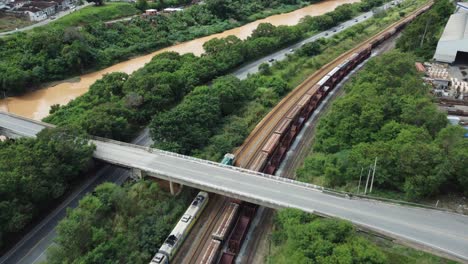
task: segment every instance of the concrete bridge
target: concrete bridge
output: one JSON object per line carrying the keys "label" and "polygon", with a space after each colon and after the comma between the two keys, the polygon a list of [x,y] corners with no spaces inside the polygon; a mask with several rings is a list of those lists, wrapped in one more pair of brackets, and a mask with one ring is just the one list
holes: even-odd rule
{"label": "concrete bridge", "polygon": [[[291,180],[207,161],[159,150],[101,138],[95,138],[90,141],[96,145],[95,158],[119,166],[131,169],[137,177],[154,177],[166,180],[273,208],[295,208],[308,212],[348,220],[359,226],[399,239],[430,248],[468,262],[468,216],[437,210],[404,206],[363,199],[357,199],[331,194],[321,187]],[[0,127],[2,131],[21,136],[34,137],[36,133],[50,125],[30,120],[6,113],[0,112]]]}

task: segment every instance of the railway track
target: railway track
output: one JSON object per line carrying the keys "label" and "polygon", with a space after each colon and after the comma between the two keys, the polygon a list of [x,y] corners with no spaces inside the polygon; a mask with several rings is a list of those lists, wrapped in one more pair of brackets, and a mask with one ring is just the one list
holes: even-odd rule
{"label": "railway track", "polygon": [[[342,63],[354,53],[362,50],[375,40],[376,40],[395,29],[398,25],[403,24],[415,14],[433,3],[431,1],[417,9],[401,20],[390,25],[380,32],[369,38],[353,48],[340,55],[332,61],[322,67],[309,77],[292,91],[275,106],[262,120],[254,129],[244,142],[241,147],[237,149],[235,153],[236,159],[235,165],[240,167],[247,168],[251,167],[257,155],[273,133],[282,119],[286,117],[290,111],[294,108],[308,91],[321,79],[333,69]],[[203,235],[192,241],[197,245],[189,250],[183,263],[199,263],[203,253],[211,240],[211,235],[226,207],[228,203],[229,198],[218,196],[216,205],[213,207],[208,221],[203,224],[207,226],[203,231]]]}
{"label": "railway track", "polygon": [[241,147],[235,151],[236,159],[235,165],[244,168],[248,168],[267,141],[273,133],[278,124],[294,107],[306,93],[310,89],[323,77],[334,68],[339,65],[351,55],[361,50],[371,43],[375,40],[391,31],[400,24],[404,24],[406,20],[419,11],[431,5],[433,1],[431,1],[417,9],[401,20],[390,25],[380,32],[364,41],[357,46],[340,55],[332,61],[322,67],[309,77],[292,91],[275,106],[262,120],[254,129],[244,142]]}
{"label": "railway track", "polygon": [[220,219],[222,214],[228,203],[228,198],[224,197],[225,196],[216,195],[217,201],[213,209],[215,217],[209,217],[208,223],[203,224],[208,225],[203,234],[199,240],[196,244],[195,249],[192,254],[189,261],[186,263],[193,264],[198,264],[203,256],[204,250],[208,245],[209,241],[210,243],[211,236]]}

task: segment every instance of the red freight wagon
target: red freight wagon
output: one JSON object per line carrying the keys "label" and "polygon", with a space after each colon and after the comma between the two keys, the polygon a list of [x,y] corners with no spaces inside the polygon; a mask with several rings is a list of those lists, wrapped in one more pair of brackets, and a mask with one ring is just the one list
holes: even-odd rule
{"label": "red freight wagon", "polygon": [[236,256],[237,255],[229,252],[224,252],[221,257],[219,264],[233,264]]}
{"label": "red freight wagon", "polygon": [[268,154],[269,155],[273,154],[280,142],[281,136],[282,135],[276,134],[272,134],[265,145],[263,146],[262,151]]}
{"label": "red freight wagon", "polygon": [[320,91],[320,87],[321,89],[320,85],[316,84],[313,87],[308,90],[306,94],[312,95],[313,96]]}
{"label": "red freight wagon", "polygon": [[228,251],[235,254],[239,253],[242,242],[247,232],[251,222],[255,214],[256,209],[257,205],[251,205],[246,202],[243,206],[241,214],[237,221],[232,234],[228,242]]}
{"label": "red freight wagon", "polygon": [[220,251],[221,243],[221,241],[213,239],[212,239],[209,244],[208,247],[204,253],[202,259],[199,263],[202,264],[212,264],[216,263],[219,251]]}
{"label": "red freight wagon", "polygon": [[255,171],[262,172],[265,165],[268,159],[268,154],[264,152],[260,152],[255,158],[253,163],[250,165],[249,169],[253,171]]}
{"label": "red freight wagon", "polygon": [[279,134],[284,138],[281,140],[282,144],[280,145],[289,147],[289,146],[293,138],[290,132],[290,129],[292,125],[292,120],[288,118],[284,118],[280,123],[280,124],[275,131],[276,134]]}
{"label": "red freight wagon", "polygon": [[287,133],[290,128],[292,124],[292,120],[288,118],[284,118],[277,127],[275,131],[275,133],[283,136]]}
{"label": "red freight wagon", "polygon": [[224,240],[229,233],[230,229],[233,225],[234,220],[235,221],[239,206],[238,204],[231,202],[232,203],[228,204],[224,210],[223,214],[221,218],[221,223],[220,223],[212,234],[213,239],[216,239],[220,241],[224,241]]}

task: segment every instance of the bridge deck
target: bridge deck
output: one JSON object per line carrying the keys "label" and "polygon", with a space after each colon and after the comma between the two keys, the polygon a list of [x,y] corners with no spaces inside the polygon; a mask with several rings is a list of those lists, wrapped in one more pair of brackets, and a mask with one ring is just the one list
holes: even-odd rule
{"label": "bridge deck", "polygon": [[224,167],[164,154],[157,151],[152,153],[142,149],[117,145],[112,143],[95,141],[97,148],[96,157],[105,161],[123,166],[136,168],[146,171],[151,176],[170,179],[190,186],[276,208],[281,207],[291,207],[300,209],[311,213],[315,212],[348,220],[368,228],[390,235],[403,238],[435,248],[468,259],[468,217],[461,215],[434,210],[402,206],[360,199],[351,199],[330,195],[317,189],[305,187],[301,184],[274,177],[270,178],[251,172],[239,171],[233,168]]}
{"label": "bridge deck", "polygon": [[[348,220],[354,223],[391,236],[404,239],[433,248],[468,261],[468,216],[427,209],[409,207],[362,199],[351,199],[331,195],[309,185],[289,180],[261,174],[179,155],[110,140],[96,138],[92,141],[97,148],[94,154],[95,158],[124,167],[139,169],[146,172],[149,176],[167,179],[197,188],[275,208],[290,207]],[[20,119],[0,113],[0,127],[12,130],[19,130],[18,134],[32,133],[38,126],[32,125],[25,125],[26,119]]]}

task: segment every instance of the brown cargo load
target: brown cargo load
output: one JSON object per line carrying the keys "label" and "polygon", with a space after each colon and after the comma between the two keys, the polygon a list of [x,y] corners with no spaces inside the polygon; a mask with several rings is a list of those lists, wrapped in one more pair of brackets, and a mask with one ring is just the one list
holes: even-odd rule
{"label": "brown cargo load", "polygon": [[218,254],[220,250],[221,244],[221,242],[217,240],[213,239],[212,239],[209,244],[205,252],[204,253],[202,258],[200,262],[198,263],[203,264],[212,264],[216,263]]}
{"label": "brown cargo load", "polygon": [[275,133],[280,135],[283,136],[287,133],[292,123],[292,120],[288,118],[284,118],[280,123],[278,127],[276,128]]}
{"label": "brown cargo load", "polygon": [[309,102],[312,96],[313,95],[305,94],[302,98],[297,105],[301,106],[305,106],[308,105]]}
{"label": "brown cargo load", "polygon": [[277,134],[272,134],[265,145],[263,146],[262,151],[270,155],[274,152],[276,148],[279,144],[280,143],[281,135]]}
{"label": "brown cargo load", "polygon": [[220,241],[224,241],[224,240],[229,232],[229,231],[233,226],[238,211],[239,205],[235,203],[231,203],[226,206],[226,207],[222,216],[221,217],[221,222],[216,228],[212,235],[212,238]]}
{"label": "brown cargo load", "polygon": [[249,170],[261,172],[263,169],[268,159],[268,154],[264,152],[260,152],[255,158],[253,163],[250,165]]}

